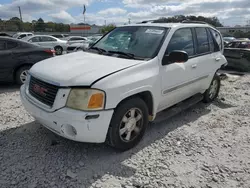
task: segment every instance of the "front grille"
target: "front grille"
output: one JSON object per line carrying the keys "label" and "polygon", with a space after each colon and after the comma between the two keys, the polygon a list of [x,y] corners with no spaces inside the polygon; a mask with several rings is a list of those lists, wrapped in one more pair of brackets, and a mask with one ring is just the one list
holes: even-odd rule
{"label": "front grille", "polygon": [[29,92],[31,95],[32,96],[41,102],[51,107],[53,106],[55,100],[59,87],[45,82],[38,79],[32,76],[31,75],[29,87]]}

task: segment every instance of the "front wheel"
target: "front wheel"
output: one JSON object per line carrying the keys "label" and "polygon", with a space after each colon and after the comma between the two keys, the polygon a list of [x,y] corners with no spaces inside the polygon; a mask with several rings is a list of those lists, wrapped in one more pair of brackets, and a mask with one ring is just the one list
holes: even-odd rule
{"label": "front wheel", "polygon": [[108,133],[107,138],[107,143],[113,147],[120,150],[125,151],[137,145],[142,138],[145,132],[146,128],[148,124],[148,110],[147,106],[143,100],[139,98],[132,98],[121,103],[116,109],[113,115]]}
{"label": "front wheel", "polygon": [[209,88],[207,89],[203,95],[204,95],[203,101],[206,103],[212,102],[213,100],[217,98],[220,90],[220,84],[221,86],[220,79],[219,75],[215,74]]}

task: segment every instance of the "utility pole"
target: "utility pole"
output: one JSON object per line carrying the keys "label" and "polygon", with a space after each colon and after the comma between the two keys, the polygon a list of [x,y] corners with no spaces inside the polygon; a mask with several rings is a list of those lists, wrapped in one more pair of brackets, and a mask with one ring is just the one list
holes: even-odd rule
{"label": "utility pole", "polygon": [[20,17],[20,26],[21,32],[23,30],[22,23],[22,15],[21,8],[22,7],[18,6]]}
{"label": "utility pole", "polygon": [[106,25],[106,19],[105,21],[105,27]]}
{"label": "utility pole", "polygon": [[20,17],[21,23],[22,21],[22,16],[21,7],[19,6],[18,5]]}
{"label": "utility pole", "polygon": [[132,23],[131,22],[131,18],[128,18],[128,24]]}

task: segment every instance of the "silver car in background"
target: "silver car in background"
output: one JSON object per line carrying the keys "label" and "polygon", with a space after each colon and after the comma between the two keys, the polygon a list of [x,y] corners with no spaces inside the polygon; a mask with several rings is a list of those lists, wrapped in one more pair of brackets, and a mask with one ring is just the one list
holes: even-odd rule
{"label": "silver car in background", "polygon": [[76,36],[70,36],[68,37],[62,38],[63,41],[64,39],[67,43],[67,45],[70,45],[76,43],[81,43],[88,40],[87,39],[86,37]]}
{"label": "silver car in background", "polygon": [[84,50],[86,49],[91,45],[98,41],[102,36],[103,35],[96,35],[92,36],[86,37],[87,40],[82,42],[76,43],[69,45],[67,49],[67,53],[71,53],[72,52]]}
{"label": "silver car in background", "polygon": [[45,47],[49,47],[54,49],[57,56],[58,55],[62,55],[65,50],[66,52],[68,46],[66,41],[62,40],[52,36],[46,35],[34,35],[36,36],[26,37],[22,39],[24,40],[31,43],[39,45]]}

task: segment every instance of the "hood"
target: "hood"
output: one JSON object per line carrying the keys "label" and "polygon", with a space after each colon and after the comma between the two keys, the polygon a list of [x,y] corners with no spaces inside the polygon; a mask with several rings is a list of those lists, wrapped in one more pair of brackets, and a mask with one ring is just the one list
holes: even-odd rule
{"label": "hood", "polygon": [[76,52],[69,54],[55,57],[47,59],[35,64],[30,70],[30,74],[47,82],[62,86],[90,86],[94,82],[99,79],[113,73],[144,62],[145,61],[119,58],[91,53],[83,52]]}

